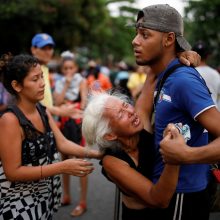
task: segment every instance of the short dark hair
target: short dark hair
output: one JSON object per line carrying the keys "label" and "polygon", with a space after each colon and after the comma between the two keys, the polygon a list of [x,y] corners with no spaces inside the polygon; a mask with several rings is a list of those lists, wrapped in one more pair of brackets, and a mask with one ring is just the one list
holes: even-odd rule
{"label": "short dark hair", "polygon": [[204,41],[200,40],[196,42],[192,48],[192,50],[197,52],[201,57],[202,60],[206,59],[208,56],[209,54],[210,56],[210,50],[208,46]]}
{"label": "short dark hair", "polygon": [[36,67],[39,63],[38,59],[30,55],[24,54],[17,55],[13,57],[11,53],[9,53],[1,56],[0,61],[0,75],[4,86],[7,90],[8,92],[17,97],[17,93],[13,88],[11,84],[12,80],[16,80],[18,83],[23,84],[24,79],[28,74],[30,72],[31,68]]}

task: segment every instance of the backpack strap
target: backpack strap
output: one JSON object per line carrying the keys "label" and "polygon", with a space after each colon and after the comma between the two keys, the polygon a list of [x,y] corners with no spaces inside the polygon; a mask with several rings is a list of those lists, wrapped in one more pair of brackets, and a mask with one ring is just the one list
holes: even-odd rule
{"label": "backpack strap", "polygon": [[180,64],[177,64],[166,70],[166,71],[163,76],[159,82],[159,84],[158,88],[157,93],[154,99],[154,106],[156,106],[161,90],[166,80],[176,69],[180,67],[185,66],[185,65],[178,63]]}
{"label": "backpack strap", "polygon": [[[158,88],[157,93],[154,99],[154,109],[156,105],[160,94],[162,88],[166,80],[176,69],[180,67],[185,66],[184,64],[179,64],[181,63],[177,64],[173,66],[166,71],[161,79],[158,84],[159,84]],[[209,89],[204,79],[199,73],[199,72],[195,69],[198,73],[210,95],[212,94]]]}

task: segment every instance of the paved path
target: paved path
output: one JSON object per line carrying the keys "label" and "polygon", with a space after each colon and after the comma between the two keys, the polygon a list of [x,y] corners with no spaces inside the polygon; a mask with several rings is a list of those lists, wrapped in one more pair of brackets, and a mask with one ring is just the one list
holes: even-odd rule
{"label": "paved path", "polygon": [[[115,186],[111,182],[107,181],[103,175],[101,174],[100,167],[97,160],[92,160],[95,166],[95,171],[89,176],[88,199],[88,209],[86,213],[80,217],[71,217],[69,213],[70,213],[73,208],[77,203],[79,196],[79,182],[77,177],[71,177],[72,193],[72,204],[68,206],[62,207],[59,209],[58,213],[54,215],[54,220],[114,220],[114,212],[115,190]],[[220,213],[211,213],[210,220],[220,220]]]}
{"label": "paved path", "polygon": [[77,203],[79,196],[79,180],[76,176],[71,178],[72,188],[72,204],[68,206],[61,207],[58,212],[54,217],[54,220],[91,220],[113,220],[114,216],[114,209],[115,189],[115,185],[107,180],[101,173],[101,166],[99,165],[97,160],[90,160],[94,163],[95,169],[92,174],[89,175],[88,198],[88,209],[86,213],[80,217],[71,217],[69,213],[70,213],[73,208]]}

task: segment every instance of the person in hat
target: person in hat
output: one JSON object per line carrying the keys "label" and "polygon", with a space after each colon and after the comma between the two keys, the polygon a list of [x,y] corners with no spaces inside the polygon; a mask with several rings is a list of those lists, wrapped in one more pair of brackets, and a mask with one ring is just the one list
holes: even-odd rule
{"label": "person in hat", "polygon": [[[177,58],[177,54],[182,51],[190,50],[190,45],[184,37],[184,30],[183,19],[177,10],[167,4],[159,4],[146,7],[138,12],[136,24],[136,35],[132,42],[136,63],[143,66],[148,65],[157,77],[158,81],[155,91],[158,95],[154,102],[154,111],[155,115],[154,122],[156,160],[153,173],[152,181],[156,183],[160,177],[164,167],[164,162],[160,152],[160,143],[162,139],[164,130],[169,123],[175,124],[179,127],[183,134],[187,145],[191,146],[190,149],[199,149],[199,146],[203,146],[208,144],[208,135],[207,130],[220,135],[220,129],[217,129],[220,119],[220,115],[215,106],[207,87],[197,71],[192,67],[184,66],[180,66]],[[175,193],[169,205],[166,209],[155,210],[163,216],[161,219],[176,219],[187,220],[192,219],[209,220],[209,202],[206,188],[209,181],[209,165],[201,162],[208,162],[200,160],[198,164],[182,165],[180,170],[179,179]],[[164,149],[171,147],[166,142],[161,144]],[[179,147],[175,145],[176,141],[172,146],[176,150],[182,151]],[[168,78],[168,72],[172,73]],[[214,144],[216,149],[218,144]],[[170,152],[174,149],[170,148]]]}
{"label": "person in hat", "polygon": [[44,99],[40,102],[47,107],[50,112],[54,115],[63,116],[77,117],[82,116],[82,111],[74,107],[74,105],[70,105],[54,106],[53,101],[50,83],[49,76],[49,70],[47,66],[47,65],[51,60],[53,56],[55,43],[53,39],[49,34],[45,33],[38,33],[32,38],[31,45],[31,51],[32,55],[36,57],[40,62],[42,70],[44,74],[45,88]]}

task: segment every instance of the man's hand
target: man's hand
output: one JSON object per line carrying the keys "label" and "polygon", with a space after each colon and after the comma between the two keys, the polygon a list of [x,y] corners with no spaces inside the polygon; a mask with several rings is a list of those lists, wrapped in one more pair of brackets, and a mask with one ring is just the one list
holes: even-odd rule
{"label": "man's hand", "polygon": [[165,130],[164,133],[164,137],[162,141],[160,143],[160,152],[162,155],[163,160],[165,163],[176,164],[182,164],[186,162],[190,149],[185,143],[185,141],[183,137],[179,132],[177,128],[172,124],[169,124]]}
{"label": "man's hand", "polygon": [[193,51],[183,51],[185,52],[181,52],[176,55],[179,57],[180,62],[186,65],[187,66],[193,66],[195,67],[199,65],[201,60],[201,58],[199,54],[197,52]]}

